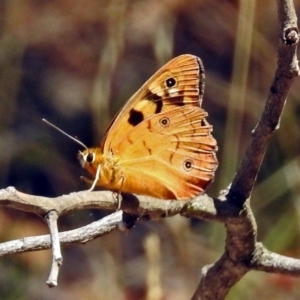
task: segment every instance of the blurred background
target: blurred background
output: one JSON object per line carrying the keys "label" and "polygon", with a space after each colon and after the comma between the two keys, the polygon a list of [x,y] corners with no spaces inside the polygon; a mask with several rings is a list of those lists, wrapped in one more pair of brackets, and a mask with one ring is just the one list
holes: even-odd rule
{"label": "blurred background", "polygon": [[[228,1],[188,0],[132,1],[116,0],[1,0],[0,6],[0,188],[12,186],[25,193],[54,197],[85,189],[79,177],[85,173],[79,165],[76,156],[80,146],[44,124],[41,119],[46,118],[90,147],[98,144],[110,120],[126,101],[157,69],[174,56],[190,53],[202,58],[206,71],[206,86],[203,107],[209,114],[208,120],[214,127],[214,135],[219,145],[218,156],[220,163],[215,180],[207,192],[211,196],[217,196],[220,190],[227,187],[233,177],[264,106],[276,67],[277,57],[278,27],[276,2],[269,0],[262,2],[252,0]],[[215,262],[224,249],[224,229],[222,224],[174,217],[160,221],[139,222],[129,233],[116,231],[87,244],[62,247],[64,262],[60,272],[58,288],[50,289],[45,285],[51,261],[51,251],[41,251],[0,258],[0,299],[112,299],[183,300],[191,297],[199,281],[202,266]],[[258,238],[271,250],[294,257],[300,257],[300,173],[299,164],[300,80],[296,79],[288,98],[280,129],[271,140],[252,198],[252,205],[258,224]],[[228,299],[300,299],[300,279],[254,271],[247,274],[230,292]],[[47,233],[47,227],[41,218],[24,212],[0,208],[0,241],[4,241]],[[61,218],[59,226],[61,231],[72,229],[98,219],[109,213],[95,210],[70,214]],[[300,17],[300,1],[295,1],[297,12]]]}

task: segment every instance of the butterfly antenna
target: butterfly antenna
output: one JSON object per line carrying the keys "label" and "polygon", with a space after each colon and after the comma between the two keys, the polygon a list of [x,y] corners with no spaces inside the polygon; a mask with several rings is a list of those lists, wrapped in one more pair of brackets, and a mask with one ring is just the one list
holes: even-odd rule
{"label": "butterfly antenna", "polygon": [[87,150],[88,150],[87,146],[81,142],[81,141],[74,137],[73,137],[65,132],[61,129],[56,126],[47,120],[43,118],[42,121],[44,122],[48,125],[52,127],[60,132],[71,139],[76,142],[82,146]]}

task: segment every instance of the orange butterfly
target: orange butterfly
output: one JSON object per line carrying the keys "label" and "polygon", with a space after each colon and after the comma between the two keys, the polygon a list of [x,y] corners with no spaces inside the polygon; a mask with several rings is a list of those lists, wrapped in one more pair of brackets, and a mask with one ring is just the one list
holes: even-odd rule
{"label": "orange butterfly", "polygon": [[213,179],[218,163],[215,153],[217,149],[216,141],[211,135],[212,127],[206,120],[207,114],[201,107],[202,98],[204,91],[204,69],[201,61],[198,57],[191,55],[181,55],[170,61],[154,74],[129,100],[113,120],[104,137],[100,147],[87,149],[79,153],[80,164],[95,177],[94,185],[118,192],[122,192],[146,195],[164,199],[188,199],[202,193]]}
{"label": "orange butterfly", "polygon": [[47,121],[43,120],[80,144],[86,149],[78,154],[82,166],[94,176],[94,181],[83,178],[92,185],[91,190],[96,186],[102,187],[118,192],[147,195],[164,199],[189,199],[203,192],[213,179],[218,163],[216,156],[217,146],[216,140],[211,135],[212,127],[205,119],[208,115],[201,107],[204,90],[204,70],[201,59],[193,55],[186,54],[177,57],[170,61],[159,70],[133,95],[113,120],[104,137],[100,147],[94,148],[88,148],[82,143]]}

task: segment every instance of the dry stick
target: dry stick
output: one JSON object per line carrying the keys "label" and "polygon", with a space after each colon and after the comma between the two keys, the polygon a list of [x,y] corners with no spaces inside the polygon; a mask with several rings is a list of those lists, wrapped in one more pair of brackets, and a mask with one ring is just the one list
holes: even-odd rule
{"label": "dry stick", "polygon": [[251,269],[263,271],[273,273],[277,273],[294,276],[300,276],[300,259],[288,258],[284,256],[270,251],[265,248],[261,243],[257,243],[255,253],[252,258],[250,264]]}
{"label": "dry stick", "polygon": [[[59,233],[59,238],[60,244],[64,245],[78,243],[85,243],[98,237],[107,234],[113,230],[118,227],[118,225],[122,220],[122,212],[118,211],[107,216],[99,220],[85,226],[72,230]],[[0,257],[3,256],[32,251],[42,250],[49,249],[51,245],[50,235],[41,235],[43,236],[30,237],[26,237],[16,240],[0,243]]]}
{"label": "dry stick", "polygon": [[242,207],[245,201],[249,198],[260,167],[264,156],[267,144],[276,129],[279,129],[280,121],[281,117],[289,90],[294,80],[299,74],[299,67],[297,57],[297,46],[299,39],[299,32],[297,26],[297,19],[292,0],[278,0],[278,12],[280,23],[280,36],[278,48],[278,64],[274,79],[272,83],[266,105],[261,118],[253,132],[252,139],[236,175],[234,179],[227,199],[232,202],[237,206]]}
{"label": "dry stick", "polygon": [[[102,209],[114,209],[116,206],[115,199],[111,196],[111,192],[80,192],[51,199],[46,197],[34,196],[21,193],[12,188],[0,190],[0,205],[5,205],[19,209],[36,213],[39,211],[45,211],[47,206],[51,210],[57,208],[62,214],[68,211],[78,210],[92,207]],[[167,213],[168,217],[179,213],[208,220],[215,220],[224,222],[226,219],[231,218],[236,214],[236,209],[228,204],[226,201],[221,202],[219,199],[213,199],[205,195],[196,197],[192,202],[180,201],[163,201],[147,197],[138,196],[139,207],[122,201],[122,208],[131,213],[141,214],[141,211],[152,217],[158,218]],[[122,220],[122,211],[118,211],[99,220],[85,226],[72,230],[59,233],[59,240],[61,245],[80,243],[85,243],[108,233],[117,228]],[[300,275],[300,260],[295,259],[279,255],[266,250],[261,246],[263,250],[257,251],[250,263],[249,268],[271,272],[293,275]],[[16,240],[0,243],[0,256],[12,255],[18,253],[49,249],[51,246],[50,235],[43,235],[34,237],[26,237]],[[269,258],[264,261],[264,257]],[[203,269],[207,271],[208,267]],[[40,208],[36,207],[40,204]]]}
{"label": "dry stick", "polygon": [[[214,300],[224,299],[230,289],[251,267],[267,271],[272,269],[275,270],[281,262],[284,267],[291,267],[290,261],[294,259],[286,260],[277,254],[265,251],[261,251],[261,244],[256,242],[256,223],[251,210],[249,199],[261,164],[265,153],[267,143],[275,130],[279,128],[280,119],[286,100],[287,95],[294,78],[299,75],[299,70],[298,61],[296,55],[296,50],[299,39],[299,32],[297,26],[297,18],[292,0],[277,0],[280,29],[280,39],[278,49],[278,65],[263,114],[253,133],[252,139],[227,195],[224,200],[238,209],[238,213],[235,218],[229,218],[225,221],[226,231],[226,242],[225,251],[221,258],[214,264],[204,269],[202,278],[191,300],[216,299]],[[294,266],[295,271],[292,275],[299,275],[299,261]],[[252,261],[252,257],[256,257],[256,266]],[[264,260],[267,252],[268,256],[267,262]],[[269,260],[271,256],[274,260]],[[268,264],[272,261],[272,266]]]}
{"label": "dry stick", "polygon": [[[26,194],[18,191],[12,187],[8,187],[8,188],[0,190],[0,206],[17,209],[33,213],[43,217],[54,209],[58,214],[60,216],[67,213],[80,210],[93,208],[113,211],[117,210],[118,202],[113,196],[111,191],[96,191],[90,192],[86,191],[76,192],[67,195],[51,198]],[[188,202],[185,201],[163,200],[145,196],[140,196],[138,197],[131,197],[128,202],[125,198],[122,202],[121,209],[122,210],[133,214],[142,215],[146,213],[153,217],[172,216],[181,212]],[[212,218],[218,218],[213,204],[210,198],[206,195],[201,195],[195,198],[195,199],[203,203],[203,211],[208,215],[212,215]]]}
{"label": "dry stick", "polygon": [[47,214],[45,218],[47,222],[50,232],[50,236],[52,248],[52,262],[49,277],[46,283],[47,283],[49,287],[53,287],[57,286],[57,280],[59,272],[59,268],[62,264],[63,259],[62,257],[60,245],[58,229],[57,222],[58,218],[58,214],[56,211],[52,210]]}

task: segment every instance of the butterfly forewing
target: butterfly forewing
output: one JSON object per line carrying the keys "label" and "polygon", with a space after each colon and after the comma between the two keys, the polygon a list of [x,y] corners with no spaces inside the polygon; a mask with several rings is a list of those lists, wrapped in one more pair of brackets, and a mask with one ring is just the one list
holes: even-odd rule
{"label": "butterfly forewing", "polygon": [[154,74],[129,100],[111,124],[102,143],[103,153],[110,152],[110,147],[114,148],[116,140],[125,134],[131,129],[136,126],[148,117],[171,109],[180,106],[193,106],[200,107],[204,89],[204,71],[201,60],[197,57],[192,55],[183,55],[175,58],[169,62]]}

